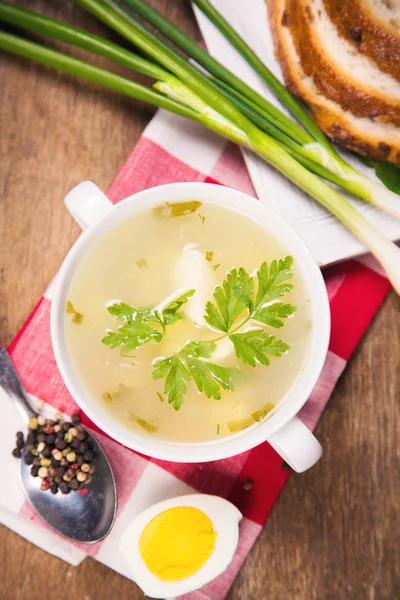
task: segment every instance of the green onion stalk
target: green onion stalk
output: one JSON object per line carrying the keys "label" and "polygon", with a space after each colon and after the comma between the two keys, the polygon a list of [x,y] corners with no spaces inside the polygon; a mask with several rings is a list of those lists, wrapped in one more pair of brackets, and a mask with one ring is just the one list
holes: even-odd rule
{"label": "green onion stalk", "polygon": [[[241,100],[241,110],[260,128],[279,141],[284,142],[262,127],[257,112],[269,120],[291,139],[292,144],[286,142],[285,146],[293,146],[293,141],[302,147],[286,149],[310,170],[357,196],[400,218],[400,201],[397,195],[355,168],[344,160],[337,152],[304,108],[289,91],[272,73],[244,40],[212,5],[208,0],[193,0],[194,3],[222,33],[258,74],[287,109],[294,115],[307,131],[309,138],[304,138],[305,132],[294,122],[249,86],[244,83],[183,32],[176,27],[162,15],[143,0],[124,0],[124,2],[149,23],[155,27],[169,39],[215,77],[215,82],[232,101],[232,94]],[[113,0],[106,1],[109,6],[116,6]],[[319,169],[313,168],[313,163],[319,165]],[[129,13],[124,15],[129,19]]]}
{"label": "green onion stalk", "polygon": [[[29,31],[45,35],[84,49],[112,60],[136,71],[162,81],[168,82],[172,93],[174,78],[170,73],[159,66],[109,41],[77,28],[10,4],[0,2],[0,18],[4,21]],[[212,79],[213,84],[222,89],[229,99],[262,130],[281,143],[285,149],[309,170],[339,186],[342,182],[339,177],[321,165],[311,160],[306,150],[280,129],[273,124],[273,117],[250,100],[243,102],[241,94],[232,90],[217,79]]]}
{"label": "green onion stalk", "polygon": [[[201,73],[186,61],[169,52],[159,40],[139,24],[133,24],[108,6],[106,2],[91,0],[74,0],[77,4],[87,9],[124,36],[159,64],[150,66],[146,60],[129,53],[121,52],[112,45],[105,42],[102,51],[105,56],[119,58],[119,62],[129,61],[132,67],[154,77],[160,77],[152,89],[84,62],[5,32],[0,32],[0,48],[31,59],[104,86],[153,105],[179,114],[202,124],[228,139],[242,145],[260,155],[301,188],[308,193],[333,214],[361,240],[375,255],[384,267],[396,290],[400,295],[400,250],[381,233],[348,202],[332,188],[310,172],[275,140],[257,127]],[[87,34],[85,41],[86,49],[100,48],[99,38]],[[56,28],[52,29],[53,20],[47,20],[47,35],[55,34]],[[0,18],[5,3],[0,2]],[[61,39],[59,27],[55,38]]]}
{"label": "green onion stalk", "polygon": [[[247,59],[257,66],[257,70],[289,109],[309,131],[307,132],[259,94],[253,90],[212,57],[189,37],[173,25],[168,20],[142,0],[124,0],[127,4],[167,36],[213,75],[212,83],[260,129],[278,141],[299,162],[310,171],[353,194],[373,203],[400,218],[400,203],[398,197],[381,185],[355,170],[341,158],[305,110],[283,85],[272,75],[254,53],[207,0],[197,2],[199,6],[224,33],[230,32],[229,38]],[[137,71],[158,79],[167,77],[167,72],[118,46],[98,37],[4,2],[0,2],[0,16],[3,20],[29,30],[44,34],[81,47],[121,63]],[[131,23],[136,23],[133,17],[112,0],[103,0],[104,4]],[[158,40],[159,44],[171,54],[182,60],[181,56],[170,47]]]}

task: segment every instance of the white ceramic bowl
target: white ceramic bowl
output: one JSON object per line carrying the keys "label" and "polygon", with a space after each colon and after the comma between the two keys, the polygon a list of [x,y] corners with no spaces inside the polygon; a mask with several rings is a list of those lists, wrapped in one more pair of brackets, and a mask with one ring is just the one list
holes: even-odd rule
{"label": "white ceramic bowl", "polygon": [[[85,231],[71,249],[64,262],[58,277],[51,310],[51,334],[56,360],[63,379],[74,400],[91,419],[106,433],[126,446],[146,455],[166,460],[180,462],[205,462],[229,457],[248,450],[267,440],[280,454],[294,470],[301,472],[313,465],[321,457],[322,449],[315,437],[296,416],[310,395],[321,372],[327,352],[330,332],[330,316],[327,292],[320,270],[311,253],[296,232],[278,215],[250,196],[223,186],[200,183],[179,183],[160,186],[136,194],[114,205],[106,197],[92,182],[84,182],[72,190],[65,199],[66,206]],[[200,443],[181,443],[159,440],[129,430],[111,417],[109,412],[86,390],[69,357],[64,328],[64,315],[68,290],[76,269],[88,250],[106,231],[125,219],[144,209],[161,203],[182,201],[189,199],[197,199],[205,203],[215,203],[225,205],[255,219],[265,230],[281,240],[288,253],[294,256],[311,303],[312,328],[308,358],[302,374],[267,419],[231,436],[215,441]]]}

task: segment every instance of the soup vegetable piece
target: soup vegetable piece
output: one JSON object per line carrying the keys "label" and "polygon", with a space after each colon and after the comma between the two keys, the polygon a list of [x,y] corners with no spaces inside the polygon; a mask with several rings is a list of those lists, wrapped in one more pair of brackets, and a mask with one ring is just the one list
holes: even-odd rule
{"label": "soup vegetable piece", "polygon": [[[70,287],[65,319],[67,341],[71,357],[90,393],[127,427],[155,437],[180,441],[208,441],[236,433],[264,419],[301,375],[307,352],[310,327],[309,305],[293,256],[287,256],[283,247],[252,219],[230,208],[210,203],[189,200],[181,203],[169,203],[145,210],[119,224],[98,241],[79,266]],[[70,306],[77,307],[84,318],[76,320]]]}

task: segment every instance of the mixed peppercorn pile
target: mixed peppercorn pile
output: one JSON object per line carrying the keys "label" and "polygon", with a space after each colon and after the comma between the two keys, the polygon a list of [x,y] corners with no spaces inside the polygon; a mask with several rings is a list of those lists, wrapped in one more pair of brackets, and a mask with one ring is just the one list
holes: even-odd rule
{"label": "mixed peppercorn pile", "polygon": [[31,476],[41,478],[41,489],[55,494],[59,491],[64,494],[68,494],[72,490],[79,490],[82,495],[87,494],[86,486],[91,483],[95,467],[93,463],[96,457],[92,439],[80,425],[80,415],[72,415],[71,422],[64,421],[61,413],[56,413],[55,420],[47,419],[41,415],[31,418],[28,425],[29,432],[25,441],[23,432],[16,433],[16,447],[12,453],[14,457],[21,458],[24,447],[26,451],[23,457],[24,463],[31,466]]}

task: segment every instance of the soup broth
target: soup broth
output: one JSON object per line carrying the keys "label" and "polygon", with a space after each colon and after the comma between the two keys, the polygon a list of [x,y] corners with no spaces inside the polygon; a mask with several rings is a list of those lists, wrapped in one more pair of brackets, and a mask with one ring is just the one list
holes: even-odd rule
{"label": "soup broth", "polygon": [[[200,442],[220,439],[243,429],[262,419],[285,395],[302,372],[307,356],[311,323],[309,302],[294,260],[293,267],[292,289],[284,296],[271,301],[294,305],[298,310],[283,320],[284,326],[277,328],[249,321],[235,333],[261,328],[290,346],[281,356],[270,355],[270,366],[245,364],[236,355],[232,342],[204,320],[206,302],[213,301],[213,293],[232,269],[242,267],[254,278],[255,294],[257,290],[256,272],[263,263],[286,257],[287,251],[280,243],[254,220],[232,209],[216,204],[192,201],[184,205],[164,205],[139,212],[108,231],[91,249],[77,268],[68,292],[68,305],[65,315],[65,329],[70,358],[77,372],[90,394],[109,411],[111,417],[140,433],[171,441]],[[156,360],[177,354],[188,341],[211,340],[222,337],[206,362],[233,368],[232,380],[235,390],[221,389],[221,399],[208,398],[193,378],[185,383],[187,389],[178,411],[169,403],[165,377],[155,380],[152,373]],[[106,346],[102,339],[125,323],[115,319],[106,308],[122,302],[140,309],[158,307],[159,312],[175,298],[189,290],[196,291],[178,311],[183,318],[166,326],[164,334],[160,325],[149,324],[164,336],[160,342],[152,340],[121,355],[121,348]],[[236,319],[234,326],[240,325],[246,315],[246,311]]]}

